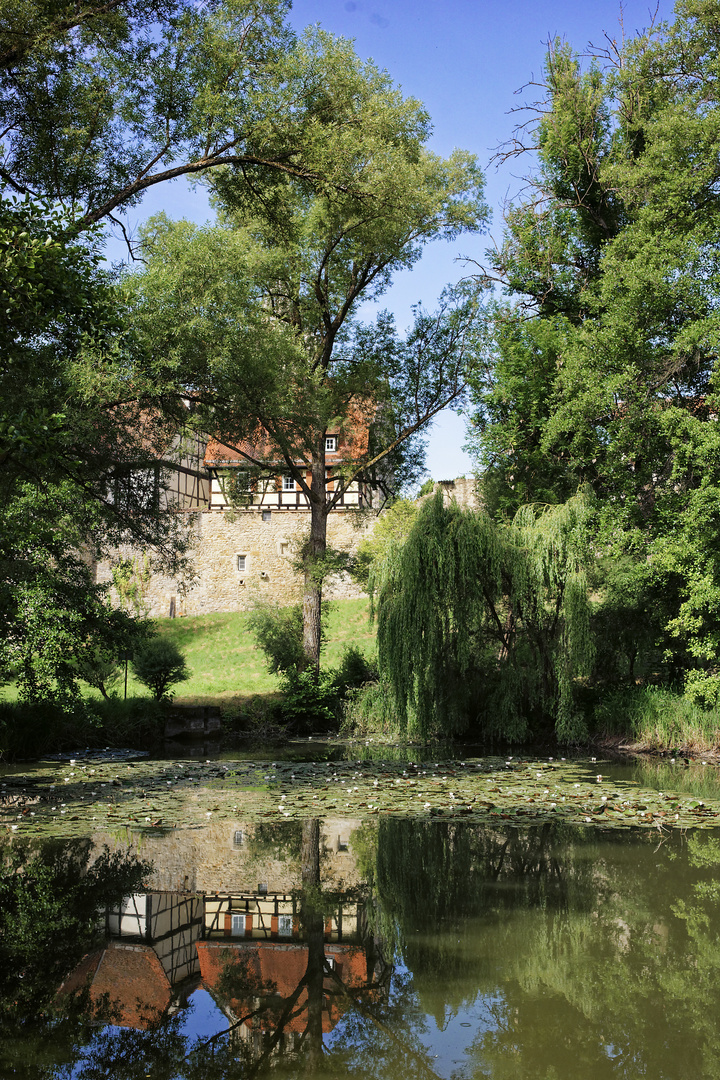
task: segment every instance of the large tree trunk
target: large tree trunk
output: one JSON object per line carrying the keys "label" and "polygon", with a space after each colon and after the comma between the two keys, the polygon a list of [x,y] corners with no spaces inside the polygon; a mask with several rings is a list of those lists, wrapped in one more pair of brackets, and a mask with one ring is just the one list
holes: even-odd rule
{"label": "large tree trunk", "polygon": [[310,537],[305,553],[304,593],[303,598],[303,647],[305,655],[306,668],[318,674],[320,665],[322,596],[323,575],[322,570],[322,560],[326,552],[327,540],[327,508],[324,453],[319,460],[313,462],[310,505],[311,515]]}

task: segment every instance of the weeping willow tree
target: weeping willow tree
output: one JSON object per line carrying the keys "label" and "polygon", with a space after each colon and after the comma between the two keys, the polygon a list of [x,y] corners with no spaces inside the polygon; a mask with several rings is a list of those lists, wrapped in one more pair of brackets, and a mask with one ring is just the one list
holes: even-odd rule
{"label": "weeping willow tree", "polygon": [[380,673],[392,689],[400,729],[421,735],[467,732],[469,728],[515,740],[528,736],[532,724],[553,722],[560,741],[580,740],[586,732],[575,702],[577,679],[589,672],[592,654],[585,569],[589,558],[587,537],[591,504],[583,492],[561,505],[543,508],[524,506],[510,524],[498,523],[486,514],[444,504],[441,494],[424,506],[404,544],[392,547],[384,561],[374,569],[371,583],[377,611]]}

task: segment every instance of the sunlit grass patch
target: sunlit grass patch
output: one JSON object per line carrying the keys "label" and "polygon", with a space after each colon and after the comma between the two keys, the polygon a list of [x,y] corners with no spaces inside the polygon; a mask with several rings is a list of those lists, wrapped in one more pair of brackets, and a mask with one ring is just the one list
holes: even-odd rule
{"label": "sunlit grass patch", "polygon": [[596,710],[595,719],[599,733],[607,735],[619,735],[630,741],[637,750],[676,749],[694,753],[720,751],[720,713],[716,710],[705,710],[684,695],[660,687],[639,687],[609,693]]}

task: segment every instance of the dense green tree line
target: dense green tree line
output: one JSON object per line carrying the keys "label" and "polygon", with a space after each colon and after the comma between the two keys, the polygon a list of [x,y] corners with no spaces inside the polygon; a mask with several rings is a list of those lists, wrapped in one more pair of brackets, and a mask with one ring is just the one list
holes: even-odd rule
{"label": "dense green tree line", "polygon": [[[417,726],[521,736],[552,722],[560,738],[579,738],[585,731],[576,701],[588,678],[595,689],[663,682],[703,706],[716,706],[720,689],[719,437],[717,388],[720,210],[717,4],[700,0],[680,0],[673,20],[582,60],[567,43],[552,42],[545,63],[544,96],[500,156],[514,160],[533,148],[536,161],[521,198],[507,210],[503,242],[488,255],[483,279],[497,284],[490,345],[472,371],[474,402],[471,437],[480,467],[481,515],[425,508],[408,537],[375,572],[381,665],[397,700],[400,718]],[[583,522],[569,526],[567,549],[548,532],[580,498],[587,501]],[[580,594],[589,601],[578,646],[571,645]],[[568,550],[583,552],[569,578]],[[569,588],[561,601],[557,589],[564,574]],[[527,615],[531,593],[536,616]]]}
{"label": "dense green tree line", "polygon": [[532,130],[539,165],[530,178],[530,197],[509,210],[504,241],[487,271],[504,285],[508,296],[495,313],[495,349],[477,386],[476,440],[485,475],[484,490],[490,509],[509,514],[528,502],[561,502],[588,484],[597,496],[596,555],[609,557],[614,564],[603,585],[616,613],[607,612],[609,628],[626,607],[641,653],[614,661],[627,678],[659,669],[705,703],[715,703],[719,684],[718,451],[716,366],[718,350],[718,135],[718,9],[714,3],[680,1],[674,20],[600,54],[586,68],[568,46],[556,41],[548,52],[541,117]]}

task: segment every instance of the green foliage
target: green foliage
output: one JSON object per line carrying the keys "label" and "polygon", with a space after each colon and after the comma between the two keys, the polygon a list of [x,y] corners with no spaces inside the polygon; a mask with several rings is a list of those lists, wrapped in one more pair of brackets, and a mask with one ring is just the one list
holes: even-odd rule
{"label": "green foliage", "polygon": [[650,670],[671,684],[683,682],[693,701],[715,706],[720,690],[720,661],[717,497],[720,489],[720,438],[716,421],[720,280],[716,255],[720,231],[720,190],[718,186],[717,9],[711,2],[679,3],[674,20],[612,47],[585,66],[568,45],[553,41],[546,58],[544,99],[532,123],[538,155],[528,198],[509,208],[503,245],[488,254],[492,275],[503,280],[512,299],[497,304],[494,316],[493,349],[488,364],[474,372],[476,448],[484,469],[484,503],[494,515],[513,514],[524,502],[562,502],[583,484],[590,484],[597,497],[599,556],[622,561],[624,584],[612,571],[597,590],[604,600],[596,622],[599,655],[610,663],[603,677],[627,679]]}
{"label": "green foliage", "polygon": [[606,691],[595,706],[593,721],[599,735],[621,735],[641,748],[653,750],[657,748],[695,753],[715,751],[720,743],[720,714],[717,709],[709,710],[700,706],[687,694],[675,692],[663,687],[647,686],[636,686]]}
{"label": "green foliage", "polygon": [[343,651],[339,665],[333,672],[339,696],[343,698],[353,691],[378,678],[377,664],[373,660],[369,660],[365,653],[357,645],[348,645]]}
{"label": "green foliage", "polygon": [[132,666],[136,678],[151,691],[156,701],[169,700],[173,695],[171,688],[176,684],[188,680],[191,674],[183,655],[174,643],[164,637],[154,636],[143,642],[133,655]]}
{"label": "green foliage", "polygon": [[[372,734],[396,734],[398,727],[397,715],[392,687],[386,679],[379,678],[353,689],[347,696],[343,712],[342,729],[351,736],[362,737]],[[409,727],[413,726],[411,717]]]}
{"label": "green foliage", "polygon": [[[298,672],[304,668],[306,661],[303,645],[303,613],[301,604],[285,606],[258,603],[249,614],[247,624],[254,637],[256,644],[265,654],[268,671],[274,674],[279,673]],[[327,605],[323,614],[327,615]]]}
{"label": "green foliage", "polygon": [[561,506],[540,510],[529,505],[521,510],[511,525],[497,525],[487,514],[462,510],[455,502],[445,507],[441,493],[423,507],[403,547],[391,549],[376,578],[380,672],[392,687],[401,731],[410,728],[424,737],[436,731],[481,733],[512,739],[524,737],[537,723],[552,721],[558,738],[566,742],[581,739],[586,731],[575,701],[576,679],[589,673],[592,655],[585,569],[589,558],[587,533],[592,509],[586,495],[577,495]]}
{"label": "green foliage", "polygon": [[[275,476],[282,467],[309,500],[312,522],[302,561],[305,583],[304,652],[317,671],[321,647],[319,614],[324,576],[345,566],[327,554],[327,517],[350,487],[392,488],[411,479],[421,451],[416,436],[439,409],[460,401],[480,327],[477,289],[447,291],[436,314],[418,310],[408,337],[400,341],[387,313],[370,326],[352,325],[360,302],[378,298],[389,286],[393,273],[414,265],[427,241],[481,228],[486,216],[480,172],[472,156],[458,150],[445,161],[427,151],[427,116],[417,101],[405,100],[373,63],[361,63],[349,44],[317,31],[299,43],[296,61],[320,73],[323,98],[343,125],[341,152],[324,162],[344,191],[325,182],[314,188],[275,178],[263,188],[263,200],[248,204],[248,183],[240,172],[226,171],[213,176],[213,188],[221,213],[218,223],[200,228],[158,216],[144,230],[145,269],[127,282],[134,295],[135,325],[154,384],[169,388],[167,401],[192,396],[197,427],[230,447],[247,447],[247,463]],[[330,484],[325,467],[324,438],[327,432],[341,434],[343,462],[334,467]]]}
{"label": "green foliage", "polygon": [[358,546],[357,556],[352,571],[352,576],[368,589],[375,564],[383,561],[387,554],[391,545],[402,543],[409,533],[418,510],[417,502],[402,498],[397,500],[380,514],[369,536],[363,539]]}
{"label": "green foliage", "polygon": [[152,575],[150,563],[147,553],[113,563],[111,570],[112,580],[121,608],[134,613],[137,618],[148,618],[148,606],[145,600],[145,593]]}
{"label": "green foliage", "polygon": [[322,672],[318,674],[309,669],[299,670],[290,669],[284,674],[280,684],[282,696],[280,712],[288,730],[299,733],[331,730],[335,726],[338,703],[337,688],[333,672]]}
{"label": "green foliage", "polygon": [[92,945],[102,940],[97,915],[107,904],[119,903],[122,897],[141,889],[151,866],[133,855],[105,850],[92,862],[92,843],[88,839],[61,843],[47,843],[40,848],[27,844],[5,845],[1,853],[3,871],[0,878],[0,1002],[4,1015],[27,1018],[41,1011],[51,1012],[59,1008],[55,995],[62,981]]}
{"label": "green foliage", "polygon": [[156,751],[162,740],[166,718],[157,702],[147,698],[129,698],[125,700],[113,697],[106,700],[86,703],[84,707],[68,712],[46,702],[30,705],[19,702],[0,702],[0,758],[4,760],[24,760],[41,758],[49,754],[77,751],[78,747],[130,747],[141,750]]}

